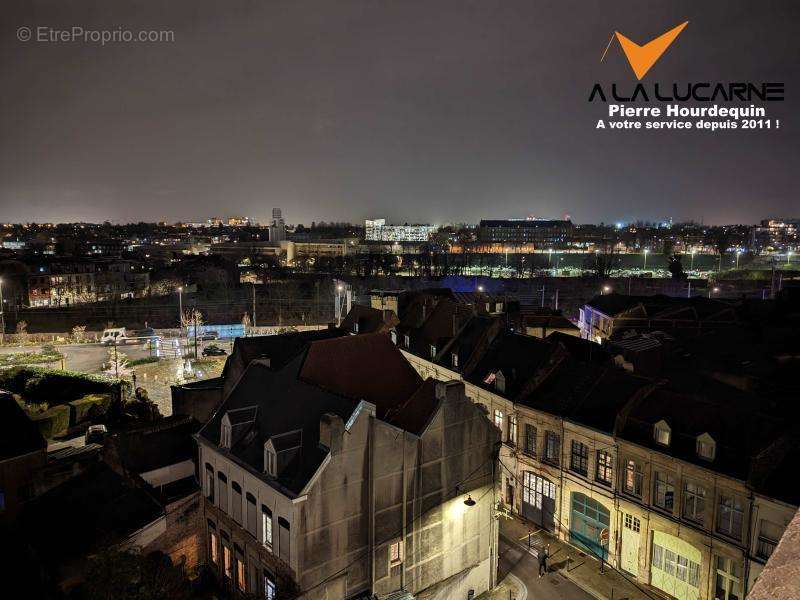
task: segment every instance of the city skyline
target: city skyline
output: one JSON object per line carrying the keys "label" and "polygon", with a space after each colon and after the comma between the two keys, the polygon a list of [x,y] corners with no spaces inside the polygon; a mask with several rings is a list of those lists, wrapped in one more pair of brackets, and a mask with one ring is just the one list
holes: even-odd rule
{"label": "city skyline", "polygon": [[[2,38],[0,81],[6,91],[0,118],[0,200],[6,221],[172,221],[217,213],[219,205],[266,223],[272,206],[282,206],[293,222],[360,221],[380,214],[390,222],[477,222],[480,218],[572,215],[576,222],[676,219],[709,223],[752,223],[769,216],[790,216],[795,202],[791,173],[800,145],[788,119],[794,104],[792,83],[797,82],[796,43],[790,27],[799,17],[796,5],[779,6],[768,13],[751,4],[676,2],[642,11],[637,3],[621,2],[595,9],[572,3],[435,3],[424,6],[307,2],[292,6],[235,3],[222,9],[210,3],[175,3],[141,14],[122,2],[95,9],[14,2],[6,15],[12,27],[126,28],[172,32],[171,41],[140,44],[19,41],[10,30]],[[785,122],[780,131],[654,132],[596,131],[594,125],[603,107],[586,101],[594,84],[635,84],[623,53],[611,52],[600,62],[609,33],[617,29],[642,42],[687,19],[691,23],[648,74],[645,83],[712,81],[783,82],[789,91],[785,102],[769,103],[770,115]]]}

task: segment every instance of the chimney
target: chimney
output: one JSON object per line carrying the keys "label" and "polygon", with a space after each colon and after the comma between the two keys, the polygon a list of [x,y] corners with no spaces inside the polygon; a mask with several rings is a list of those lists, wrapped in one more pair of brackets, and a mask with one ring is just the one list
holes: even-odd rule
{"label": "chimney", "polygon": [[435,385],[435,394],[436,400],[456,400],[465,396],[464,383],[456,380],[452,380],[447,382],[437,381]]}
{"label": "chimney", "polygon": [[319,441],[320,445],[330,450],[331,454],[336,454],[341,450],[342,438],[344,434],[344,425],[343,420],[339,416],[332,413],[327,413],[322,416],[320,420]]}

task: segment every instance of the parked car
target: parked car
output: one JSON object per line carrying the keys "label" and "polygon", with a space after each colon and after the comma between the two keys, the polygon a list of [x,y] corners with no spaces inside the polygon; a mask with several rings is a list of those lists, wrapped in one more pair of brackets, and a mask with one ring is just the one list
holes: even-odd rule
{"label": "parked car", "polygon": [[85,444],[90,444],[94,443],[103,444],[105,438],[107,434],[107,429],[105,425],[100,424],[98,425],[91,425],[87,430],[85,436]]}
{"label": "parked car", "polygon": [[218,346],[211,345],[203,349],[202,354],[204,356],[223,356],[228,353],[222,348]]}

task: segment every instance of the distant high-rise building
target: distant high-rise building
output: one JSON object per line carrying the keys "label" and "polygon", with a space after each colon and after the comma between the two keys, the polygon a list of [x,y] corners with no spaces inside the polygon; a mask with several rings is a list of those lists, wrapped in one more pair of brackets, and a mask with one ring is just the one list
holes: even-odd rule
{"label": "distant high-rise building", "polygon": [[479,225],[478,238],[480,242],[510,244],[533,244],[538,247],[548,248],[564,246],[572,230],[572,224],[570,220],[512,219],[504,220],[482,220]]}
{"label": "distant high-rise building", "polygon": [[272,208],[272,221],[269,227],[269,242],[279,242],[286,239],[285,222],[282,217],[282,212],[281,208]]}
{"label": "distant high-rise building", "polygon": [[367,241],[412,242],[421,242],[428,241],[431,234],[435,232],[438,227],[430,225],[386,225],[385,219],[376,219],[374,220],[365,220],[365,238]]}

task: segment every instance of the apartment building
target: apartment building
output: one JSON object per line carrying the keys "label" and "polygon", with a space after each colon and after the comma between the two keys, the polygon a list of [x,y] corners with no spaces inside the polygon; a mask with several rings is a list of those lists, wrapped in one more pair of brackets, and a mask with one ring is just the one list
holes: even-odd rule
{"label": "apartment building", "polygon": [[420,379],[385,333],[286,342],[266,351],[262,347],[244,368],[231,362],[223,376],[234,378],[221,405],[196,437],[204,500],[205,530],[210,567],[226,590],[272,599],[279,593],[304,598],[347,598],[369,593],[383,599],[402,589],[410,593],[440,593],[442,598],[475,596],[493,587],[496,568],[497,533],[494,477],[499,436],[478,407],[464,396],[464,383]]}
{"label": "apartment building", "polygon": [[613,293],[596,296],[589,302],[579,309],[579,326],[582,338],[599,343],[628,332],[660,330],[666,332],[678,332],[710,330],[736,326],[740,321],[732,304],[724,301],[700,297],[682,298],[661,295],[647,296],[633,296]]}
{"label": "apartment building", "polygon": [[[739,600],[750,590],[800,502],[800,488],[788,471],[797,463],[792,454],[799,437],[779,414],[790,405],[790,395],[772,389],[783,380],[774,377],[766,394],[754,387],[753,379],[737,380],[695,355],[701,346],[704,352],[716,346],[704,340],[676,351],[682,360],[678,373],[663,371],[658,379],[642,377],[616,366],[605,349],[587,340],[556,333],[543,340],[509,332],[486,318],[474,317],[434,356],[413,338],[426,329],[422,322],[396,338],[405,356],[421,375],[447,380],[462,378],[468,398],[486,407],[487,416],[502,434],[503,444],[499,457],[503,500],[512,512],[620,570],[640,583],[676,598]],[[732,348],[734,342],[726,337],[723,343]],[[692,365],[709,371],[692,372]],[[763,374],[763,364],[753,367]]]}

